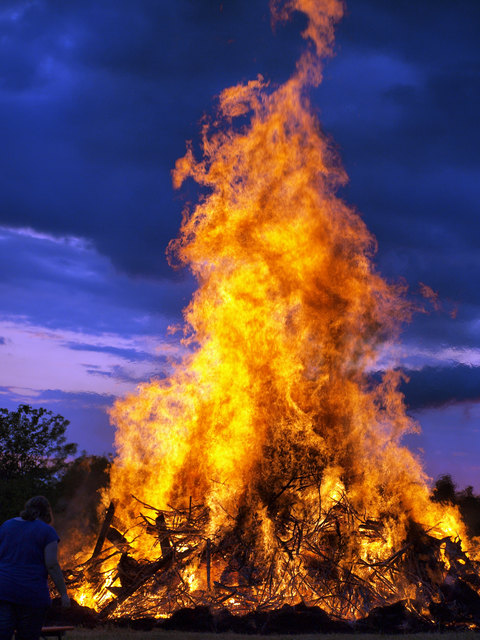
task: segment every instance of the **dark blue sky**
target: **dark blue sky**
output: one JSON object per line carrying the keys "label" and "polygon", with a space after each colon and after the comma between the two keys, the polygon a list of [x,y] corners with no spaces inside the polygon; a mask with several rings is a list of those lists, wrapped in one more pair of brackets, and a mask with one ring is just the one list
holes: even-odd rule
{"label": "dark blue sky", "polygon": [[[166,243],[177,234],[184,200],[192,194],[173,192],[170,173],[176,159],[184,154],[186,140],[198,141],[199,122],[205,113],[213,113],[215,96],[227,86],[263,75],[275,84],[288,78],[305,43],[299,35],[305,22],[301,15],[271,31],[268,0],[2,0],[0,7],[0,263],[1,267],[0,340],[0,405],[14,408],[20,401],[49,407],[72,420],[69,437],[89,452],[111,451],[113,432],[104,413],[115,397],[133,389],[136,383],[162,373],[166,359],[178,351],[177,338],[166,333],[168,325],[179,322],[194,285],[187,274],[172,271],[165,258]],[[378,269],[391,280],[405,279],[414,298],[422,281],[438,292],[440,309],[418,315],[402,335],[401,358],[412,379],[405,387],[407,402],[423,428],[423,435],[410,439],[411,446],[423,448],[429,474],[452,473],[461,485],[472,484],[480,490],[480,178],[480,44],[480,2],[473,0],[350,0],[337,30],[336,55],[326,63],[324,83],[312,94],[323,128],[334,140],[351,181],[342,194],[361,214],[378,241]]]}

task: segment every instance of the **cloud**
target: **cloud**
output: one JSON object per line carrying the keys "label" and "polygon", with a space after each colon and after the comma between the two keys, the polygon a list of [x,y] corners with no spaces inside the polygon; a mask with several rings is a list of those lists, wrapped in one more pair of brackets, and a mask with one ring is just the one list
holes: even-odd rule
{"label": "cloud", "polygon": [[98,353],[105,353],[117,356],[130,362],[140,362],[149,361],[149,362],[161,360],[165,361],[165,356],[157,356],[154,354],[134,349],[121,348],[107,345],[99,345],[84,343],[68,342],[63,346],[76,351],[88,351]]}
{"label": "cloud", "polygon": [[114,365],[109,368],[104,368],[94,365],[85,365],[86,372],[90,375],[98,376],[103,378],[110,379],[124,383],[136,385],[150,381],[154,379],[165,378],[167,374],[167,370],[163,371],[159,370],[153,370],[150,372],[143,372],[139,374],[124,366],[118,365]]}
{"label": "cloud", "polygon": [[480,398],[480,366],[457,365],[453,366],[427,366],[419,370],[406,370],[405,373],[409,379],[408,382],[403,383],[402,388],[408,408],[413,411],[422,410],[428,408],[440,407],[467,402],[478,402]]}
{"label": "cloud", "polygon": [[[52,329],[24,324],[18,321],[14,323],[5,321],[0,322],[1,331],[8,340],[8,346],[2,354],[2,367],[0,371],[0,385],[24,393],[28,390],[28,395],[39,393],[46,388],[61,388],[66,392],[74,393],[83,392],[109,393],[119,396],[132,392],[138,381],[145,381],[155,377],[163,377],[170,367],[166,363],[181,357],[183,347],[178,344],[153,339],[147,335],[124,337],[114,334],[95,335],[64,330]],[[100,349],[71,349],[73,343],[97,345]],[[133,358],[133,352],[150,353],[155,357]]]}
{"label": "cloud", "polygon": [[[120,269],[130,274],[175,278],[164,257],[167,242],[177,235],[183,204],[172,191],[170,172],[179,156],[184,155],[186,139],[198,136],[198,122],[204,112],[212,110],[212,98],[226,85],[270,71],[277,75],[287,65],[293,68],[296,56],[286,44],[301,37],[282,29],[283,38],[274,38],[270,31],[268,3],[248,6],[240,2],[228,2],[222,11],[220,5],[183,0],[169,4],[144,1],[69,2],[57,7],[44,0],[22,6],[17,18],[0,21],[3,51],[3,83],[0,87],[0,118],[9,124],[3,135],[0,162],[0,185],[3,203],[0,224],[27,226],[49,233],[85,237]],[[246,36],[252,46],[245,47]]]}
{"label": "cloud", "polygon": [[97,252],[89,243],[75,238],[58,238],[8,229],[0,229],[0,268],[2,272],[0,291],[2,302],[0,318],[22,318],[22,321],[55,329],[65,329],[87,333],[119,333],[123,335],[143,333],[153,335],[164,336],[169,324],[180,321],[182,308],[188,303],[193,287],[192,281],[187,279],[169,280],[154,280],[138,277],[133,279],[116,271],[108,260]]}
{"label": "cloud", "polygon": [[361,50],[389,49],[406,60],[418,62],[429,58],[433,49],[440,65],[459,57],[464,57],[470,55],[477,38],[477,28],[480,18],[480,8],[476,0],[463,0],[453,3],[448,0],[438,0],[434,5],[428,0],[418,0],[414,5],[408,0],[399,0],[394,3],[386,3],[382,0],[356,0],[347,4],[346,17],[340,24],[337,30],[337,39],[341,42],[352,42]]}
{"label": "cloud", "polygon": [[[476,123],[480,106],[480,88],[477,80],[480,59],[475,26],[480,18],[480,4],[468,1],[432,4],[426,1],[385,3],[378,0],[360,0],[347,4],[346,16],[337,28],[337,57],[327,65],[324,82],[314,97],[322,109],[321,120],[327,131],[331,133],[351,180],[341,195],[358,209],[378,241],[377,263],[381,273],[391,280],[405,279],[413,291],[421,280],[437,291],[445,313],[416,316],[404,337],[410,346],[415,340],[439,346],[449,343],[466,346],[479,342],[480,291],[477,285],[480,275],[480,261],[476,239],[480,234],[480,219],[477,213],[480,190],[478,178],[480,131]],[[454,323],[448,315],[457,306],[458,319]]]}

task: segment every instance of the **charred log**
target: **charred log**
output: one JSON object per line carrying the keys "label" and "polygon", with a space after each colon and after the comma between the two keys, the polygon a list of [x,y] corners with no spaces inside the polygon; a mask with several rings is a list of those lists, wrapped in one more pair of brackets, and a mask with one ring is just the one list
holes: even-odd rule
{"label": "charred log", "polygon": [[98,537],[90,560],[94,559],[101,553],[104,542],[113,519],[115,510],[115,506],[113,502],[110,502],[109,506],[106,511],[105,515]]}

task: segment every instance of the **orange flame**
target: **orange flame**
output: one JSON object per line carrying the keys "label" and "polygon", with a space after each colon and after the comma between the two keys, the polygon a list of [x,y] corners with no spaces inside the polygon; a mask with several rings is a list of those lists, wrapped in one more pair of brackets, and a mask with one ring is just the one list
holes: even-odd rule
{"label": "orange flame", "polygon": [[[170,254],[189,266],[198,281],[198,288],[184,313],[187,353],[168,378],[141,385],[136,394],[116,403],[111,413],[116,429],[117,456],[112,472],[110,497],[118,503],[116,515],[125,526],[135,526],[138,509],[131,493],[162,510],[172,504],[185,507],[191,500],[208,508],[207,535],[213,538],[241,523],[251,543],[266,564],[278,550],[283,534],[276,523],[280,512],[314,523],[344,498],[359,512],[383,520],[383,539],[356,538],[350,543],[365,561],[388,557],[404,540],[409,519],[420,523],[439,537],[465,535],[456,513],[429,502],[425,475],[417,458],[400,443],[403,435],[418,428],[406,414],[403,398],[398,390],[399,374],[391,369],[377,383],[371,378],[381,355],[410,313],[401,288],[387,283],[373,267],[375,241],[356,212],[334,194],[347,179],[311,108],[305,89],[321,81],[320,57],[332,51],[333,25],[343,14],[339,0],[292,0],[286,3],[272,2],[275,19],[284,19],[293,9],[305,12],[309,20],[304,36],[313,44],[299,61],[295,75],[284,85],[272,89],[262,78],[222,91],[216,121],[202,128],[203,159],[197,161],[190,146],[172,174],[175,188],[191,177],[208,192],[192,211],[185,211],[179,239],[171,243]],[[138,557],[148,557],[153,544],[139,538],[131,543]],[[189,569],[192,589],[199,588],[194,566]],[[222,567],[213,565],[212,572],[220,575]]]}

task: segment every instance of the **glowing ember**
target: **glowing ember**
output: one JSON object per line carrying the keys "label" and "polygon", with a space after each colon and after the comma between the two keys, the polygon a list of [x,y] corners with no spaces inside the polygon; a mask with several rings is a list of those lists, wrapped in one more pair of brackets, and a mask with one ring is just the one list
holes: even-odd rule
{"label": "glowing ember", "polygon": [[[302,10],[310,19],[304,35],[312,45],[298,62],[295,75],[284,85],[273,89],[261,78],[222,92],[217,120],[203,129],[203,160],[196,161],[190,148],[172,173],[177,188],[190,176],[208,192],[193,211],[185,211],[180,238],[171,244],[171,253],[191,268],[199,287],[185,313],[187,354],[169,378],[140,386],[137,393],[116,404],[111,414],[117,427],[117,452],[109,498],[116,502],[115,527],[124,533],[124,542],[111,540],[126,565],[117,569],[118,555],[102,563],[103,579],[91,570],[79,591],[85,601],[101,609],[110,597],[117,615],[139,608],[160,615],[191,603],[221,603],[233,610],[306,602],[351,619],[364,614],[375,605],[424,596],[426,578],[412,582],[409,554],[422,535],[439,540],[434,556],[439,573],[428,584],[439,584],[448,572],[454,554],[444,539],[466,536],[455,511],[430,502],[424,474],[417,458],[401,444],[402,435],[415,429],[398,390],[399,374],[388,370],[380,381],[371,375],[409,310],[400,289],[385,282],[372,266],[375,243],[359,216],[334,194],[346,178],[309,105],[305,90],[322,79],[319,58],[330,51],[334,22],[341,17],[341,2],[334,0],[294,0],[274,7],[274,16],[284,19],[291,10]],[[391,567],[388,579],[378,571],[382,564]]]}

